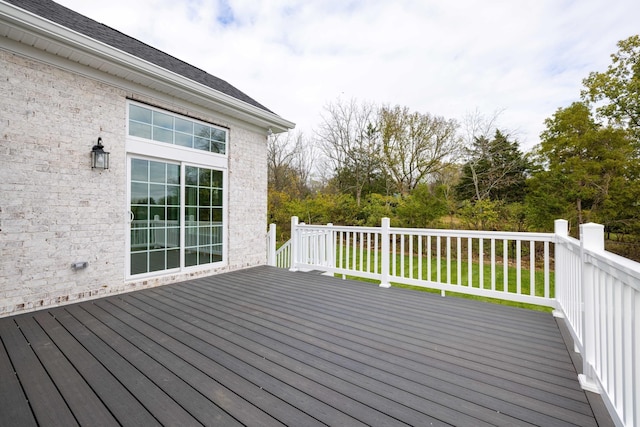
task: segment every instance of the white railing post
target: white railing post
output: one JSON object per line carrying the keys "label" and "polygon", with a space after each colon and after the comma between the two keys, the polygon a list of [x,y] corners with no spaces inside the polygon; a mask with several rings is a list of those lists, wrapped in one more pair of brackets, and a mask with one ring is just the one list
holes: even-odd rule
{"label": "white railing post", "polygon": [[300,245],[298,233],[298,216],[291,216],[291,238],[290,236],[291,243],[291,260],[290,271],[297,271],[297,265],[299,258],[299,250]]}
{"label": "white railing post", "polygon": [[[336,254],[335,243],[333,228],[333,223],[327,223],[328,230],[325,236],[325,252],[327,257],[326,262],[327,267],[331,268],[335,268],[335,258]],[[333,276],[333,272],[325,272],[326,276],[327,275]]]}
{"label": "white railing post", "polygon": [[273,223],[269,225],[268,238],[268,246],[267,261],[267,265],[272,266],[276,266],[276,225],[277,224]]}
{"label": "white railing post", "polygon": [[600,252],[604,252],[604,226],[599,224],[590,223],[580,225],[581,259],[581,278],[584,303],[583,323],[583,374],[579,374],[579,380],[583,389],[600,394],[600,389],[595,378],[597,375],[593,368],[596,361],[597,344],[596,337],[596,326],[597,318],[594,283],[594,266],[586,261],[585,250],[595,251]]}
{"label": "white railing post", "polygon": [[391,286],[389,280],[390,253],[389,242],[390,232],[389,234],[390,224],[390,219],[385,217],[386,218],[382,218],[381,225],[381,282],[379,286],[384,288],[388,288]]}
{"label": "white railing post", "polygon": [[554,221],[554,233],[561,236],[566,237],[568,236],[568,221],[563,219],[558,219]]}
{"label": "white railing post", "polygon": [[[561,246],[556,243],[554,257],[555,263],[554,267],[555,273],[555,292],[556,308],[552,313],[554,317],[565,318],[565,314],[559,302],[565,296],[566,288],[563,281],[568,280],[568,274],[566,270],[569,266],[564,264],[560,264],[559,261],[562,257],[561,252]],[[568,221],[563,219],[558,219],[554,221],[554,234],[557,236],[568,237]]]}

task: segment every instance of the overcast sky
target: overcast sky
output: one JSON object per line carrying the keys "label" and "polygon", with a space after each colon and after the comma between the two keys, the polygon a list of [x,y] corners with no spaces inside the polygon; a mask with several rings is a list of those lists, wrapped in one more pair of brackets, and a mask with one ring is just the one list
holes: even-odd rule
{"label": "overcast sky", "polygon": [[526,151],[536,144],[545,118],[579,98],[582,80],[590,71],[605,71],[618,41],[640,32],[640,0],[244,0],[57,0],[61,4],[140,40],[225,80],[283,117],[296,123],[296,129],[311,137],[325,105],[338,99],[406,106],[411,110],[460,120],[476,110],[488,117],[501,110],[498,125],[517,137]]}

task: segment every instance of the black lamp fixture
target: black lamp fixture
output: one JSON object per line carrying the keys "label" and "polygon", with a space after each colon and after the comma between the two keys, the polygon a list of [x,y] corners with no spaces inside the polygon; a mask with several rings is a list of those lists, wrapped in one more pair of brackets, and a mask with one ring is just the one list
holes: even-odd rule
{"label": "black lamp fixture", "polygon": [[97,141],[97,144],[93,146],[91,154],[91,159],[92,169],[109,169],[109,152],[105,152],[103,148],[102,142],[102,138],[100,136]]}

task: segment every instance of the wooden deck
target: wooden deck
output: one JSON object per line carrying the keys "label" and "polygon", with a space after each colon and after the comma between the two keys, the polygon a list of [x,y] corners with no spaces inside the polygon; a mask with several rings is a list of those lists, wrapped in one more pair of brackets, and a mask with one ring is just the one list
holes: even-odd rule
{"label": "wooden deck", "polygon": [[548,314],[400,289],[389,289],[307,273],[293,273],[269,266],[251,269],[0,319],[0,426],[219,425],[279,426],[438,425],[476,426],[489,425],[598,426],[587,397],[578,384],[576,371],[554,318]]}

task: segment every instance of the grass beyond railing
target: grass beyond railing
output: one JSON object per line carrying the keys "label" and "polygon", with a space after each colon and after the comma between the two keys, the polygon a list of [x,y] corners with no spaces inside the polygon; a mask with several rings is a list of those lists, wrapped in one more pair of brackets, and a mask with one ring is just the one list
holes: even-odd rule
{"label": "grass beyond railing", "polygon": [[[386,218],[381,227],[314,226],[302,224],[292,224],[293,236],[291,252],[293,268],[312,269],[349,276],[378,280],[382,287],[398,284],[439,289],[444,296],[447,292],[462,293],[482,297],[512,301],[555,308],[554,292],[551,283],[551,273],[554,269],[551,251],[554,235],[549,233],[525,233],[391,228]],[[532,283],[542,283],[538,286],[531,286]]]}
{"label": "grass beyond railing", "polygon": [[[438,257],[401,256],[397,254],[391,264],[396,266],[396,273],[402,272],[402,277],[409,278],[416,277],[424,281],[437,283],[439,278],[446,284],[458,284],[464,288],[468,287],[514,293],[518,292],[517,278],[519,270],[521,275],[520,292],[526,294],[531,294],[531,269],[518,269],[508,265],[506,270],[507,278],[505,281],[505,269],[502,263],[495,264],[492,272],[492,265],[486,262],[482,266],[482,274],[480,274],[480,263],[474,262],[461,261],[459,269],[457,261],[452,260],[449,268],[442,261],[438,270]],[[552,308],[544,306],[475,295],[471,295],[463,292],[446,291],[426,286],[410,285],[392,281],[393,286],[453,296],[542,311],[551,312]],[[372,251],[356,251],[355,256],[343,245],[336,256],[336,266],[356,265],[372,263],[381,256],[380,251],[376,254]],[[542,269],[534,270],[535,295],[545,295],[545,281]],[[336,277],[375,283],[380,283],[378,279],[366,278],[351,274],[335,273]],[[550,272],[550,294],[555,295],[554,273]],[[375,273],[380,273],[381,267],[379,262]],[[492,278],[495,274],[495,286],[492,286]]]}

